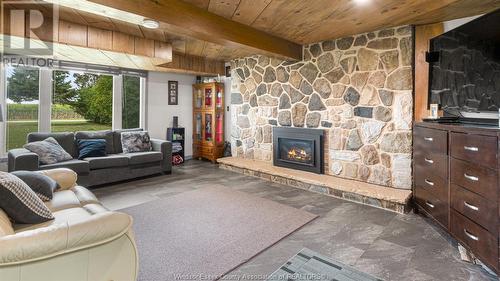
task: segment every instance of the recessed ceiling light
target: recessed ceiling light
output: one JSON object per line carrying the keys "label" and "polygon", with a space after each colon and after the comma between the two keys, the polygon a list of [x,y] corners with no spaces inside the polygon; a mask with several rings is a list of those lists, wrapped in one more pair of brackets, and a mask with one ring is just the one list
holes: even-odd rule
{"label": "recessed ceiling light", "polygon": [[146,28],[153,29],[157,29],[159,26],[159,22],[155,20],[149,19],[144,19],[142,23],[142,26]]}
{"label": "recessed ceiling light", "polygon": [[352,0],[358,5],[365,5],[370,3],[372,1],[370,0]]}

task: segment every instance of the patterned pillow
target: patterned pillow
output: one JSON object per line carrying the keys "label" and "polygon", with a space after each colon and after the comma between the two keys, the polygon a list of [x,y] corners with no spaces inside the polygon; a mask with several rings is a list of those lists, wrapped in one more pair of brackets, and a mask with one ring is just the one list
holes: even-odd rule
{"label": "patterned pillow", "polygon": [[150,137],[147,131],[139,131],[135,132],[125,132],[121,133],[121,140],[123,153],[139,152],[150,151],[152,148]]}
{"label": "patterned pillow", "polygon": [[29,143],[23,146],[28,150],[38,155],[40,163],[45,165],[46,164],[53,164],[64,161],[71,160],[73,159],[71,155],[65,151],[53,137],[49,137],[42,141],[38,141]]}
{"label": "patterned pillow", "polygon": [[17,177],[11,174],[3,172],[0,172],[0,208],[4,210],[7,215],[16,223],[25,224],[35,224],[44,222],[54,218],[50,210],[44,204],[41,199],[37,197],[36,193],[25,183]]}
{"label": "patterned pillow", "polygon": [[48,201],[52,200],[53,196],[53,192],[59,187],[56,181],[49,177],[40,173],[31,171],[15,171],[11,173],[11,174],[16,176],[29,186],[37,195],[42,201]]}

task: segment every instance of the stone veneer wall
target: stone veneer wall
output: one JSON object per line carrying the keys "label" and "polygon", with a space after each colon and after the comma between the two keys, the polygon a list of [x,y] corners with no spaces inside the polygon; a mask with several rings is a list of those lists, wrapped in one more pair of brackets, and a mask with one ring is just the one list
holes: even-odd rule
{"label": "stone veneer wall", "polygon": [[411,168],[412,82],[412,27],[402,26],[304,46],[304,60],[299,62],[289,62],[263,56],[254,56],[231,61],[232,73],[231,116],[232,120],[231,137],[233,156],[272,161],[272,126],[304,127],[324,129],[328,134],[326,155],[328,163],[325,174],[363,181],[391,187],[411,189]]}

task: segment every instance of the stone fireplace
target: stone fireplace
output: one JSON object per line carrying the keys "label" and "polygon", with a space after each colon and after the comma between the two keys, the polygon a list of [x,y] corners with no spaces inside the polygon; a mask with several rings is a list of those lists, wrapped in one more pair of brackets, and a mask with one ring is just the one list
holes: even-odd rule
{"label": "stone fireplace", "polygon": [[[412,92],[413,88],[412,62],[413,58],[412,27],[400,26],[307,45],[303,46],[303,61],[287,61],[260,55],[237,59],[231,62],[231,138],[232,156],[242,159],[264,161],[272,165],[280,152],[273,147],[273,128],[312,129],[324,131],[324,148],[323,171],[325,175],[399,189],[411,190],[411,157],[413,106]],[[303,152],[295,150],[292,154],[298,155]]]}
{"label": "stone fireplace", "polygon": [[312,172],[320,174],[324,173],[324,164],[323,160],[324,156],[323,141],[324,143],[323,135],[324,136],[323,130],[285,127],[273,127],[273,149],[274,153],[273,162],[275,166],[290,168],[299,170]]}

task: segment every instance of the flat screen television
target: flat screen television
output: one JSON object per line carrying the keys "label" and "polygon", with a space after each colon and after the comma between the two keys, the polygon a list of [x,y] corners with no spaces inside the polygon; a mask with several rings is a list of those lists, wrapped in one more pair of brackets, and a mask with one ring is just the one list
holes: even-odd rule
{"label": "flat screen television", "polygon": [[430,40],[430,51],[427,57],[429,64],[429,104],[438,103],[446,116],[457,116],[460,120],[484,123],[498,123],[500,103],[500,9],[480,17]]}

